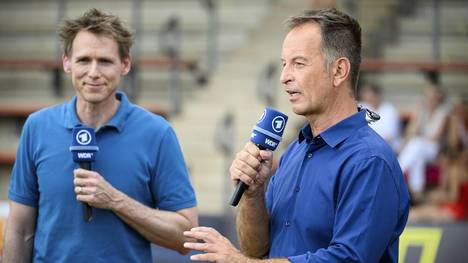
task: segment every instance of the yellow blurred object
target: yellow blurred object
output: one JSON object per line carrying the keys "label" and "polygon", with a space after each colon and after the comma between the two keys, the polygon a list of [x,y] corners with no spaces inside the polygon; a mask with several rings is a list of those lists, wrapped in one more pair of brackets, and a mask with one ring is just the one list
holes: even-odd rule
{"label": "yellow blurred object", "polygon": [[3,253],[3,245],[4,235],[5,231],[6,219],[2,218],[0,218],[0,263],[1,261],[1,256]]}
{"label": "yellow blurred object", "polygon": [[400,250],[399,257],[399,262],[405,262],[406,253],[409,246],[418,246],[422,248],[421,256],[419,262],[420,263],[431,263],[435,262],[439,245],[442,235],[442,229],[438,227],[406,227],[400,238],[399,249]]}
{"label": "yellow blurred object", "polygon": [[0,201],[0,263],[2,262],[1,257],[3,253],[3,249],[5,232],[6,223],[9,212],[9,206],[7,201],[1,200]]}

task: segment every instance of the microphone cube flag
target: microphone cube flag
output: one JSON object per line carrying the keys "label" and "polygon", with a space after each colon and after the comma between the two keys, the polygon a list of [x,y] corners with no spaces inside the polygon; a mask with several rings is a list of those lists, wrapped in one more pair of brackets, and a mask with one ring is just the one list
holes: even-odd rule
{"label": "microphone cube flag", "polygon": [[268,149],[274,151],[282,139],[282,137],[288,118],[286,115],[274,109],[270,108],[266,108],[257,123],[254,127],[251,136],[251,142],[257,145],[262,149]]}
{"label": "microphone cube flag", "polygon": [[94,162],[96,153],[99,149],[96,142],[95,133],[94,129],[89,127],[83,126],[78,126],[73,128],[73,135],[72,146],[69,148],[73,155],[73,160],[77,163],[90,162]]}

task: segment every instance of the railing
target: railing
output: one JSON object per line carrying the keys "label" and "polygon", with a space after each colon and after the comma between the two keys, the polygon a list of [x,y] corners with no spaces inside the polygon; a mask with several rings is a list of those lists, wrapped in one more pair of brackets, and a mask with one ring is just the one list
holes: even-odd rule
{"label": "railing", "polygon": [[460,73],[468,72],[468,63],[462,62],[444,63],[422,62],[415,61],[413,62],[405,62],[391,61],[380,59],[364,59],[361,66],[361,71],[367,72],[390,71],[409,71],[432,72],[462,72]]}
{"label": "railing", "polygon": [[[40,69],[51,70],[62,69],[62,62],[58,60],[48,59],[0,59],[0,69],[6,70],[7,69]],[[171,65],[170,59],[165,57],[149,59],[139,59],[139,66],[143,68],[147,68],[168,69]],[[182,59],[178,61],[179,68],[186,70],[193,71],[198,70],[198,62],[195,60],[186,59]]]}

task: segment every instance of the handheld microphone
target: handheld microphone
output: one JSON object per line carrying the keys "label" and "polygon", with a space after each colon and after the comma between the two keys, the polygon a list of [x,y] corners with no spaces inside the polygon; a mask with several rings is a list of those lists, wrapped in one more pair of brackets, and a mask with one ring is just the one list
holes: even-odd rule
{"label": "handheld microphone", "polygon": [[[251,136],[251,142],[257,145],[260,150],[265,150],[267,149],[273,151],[276,149],[279,143],[282,139],[282,137],[288,118],[285,114],[271,108],[266,108],[257,123],[254,127]],[[231,199],[230,203],[233,207],[237,206],[244,192],[248,187],[244,182],[240,181],[239,182],[236,189]]]}
{"label": "handheld microphone", "polygon": [[[73,128],[73,135],[72,146],[69,148],[72,153],[73,159],[74,162],[79,164],[80,168],[87,170],[92,170],[92,164],[95,160],[95,156],[99,148],[96,142],[95,133],[94,129],[84,126],[78,126]],[[83,219],[88,222],[92,220],[92,209],[90,205],[83,202]]]}

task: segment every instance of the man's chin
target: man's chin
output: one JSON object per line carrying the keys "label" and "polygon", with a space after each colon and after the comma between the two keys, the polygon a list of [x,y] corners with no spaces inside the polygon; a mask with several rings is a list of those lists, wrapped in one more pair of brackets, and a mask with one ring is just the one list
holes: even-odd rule
{"label": "man's chin", "polygon": [[292,110],[295,114],[303,116],[306,114],[306,111],[303,109],[299,107],[295,107],[293,104],[292,109]]}
{"label": "man's chin", "polygon": [[111,95],[98,93],[85,93],[84,95],[83,93],[81,97],[84,102],[85,102],[93,104],[98,104],[106,100]]}

